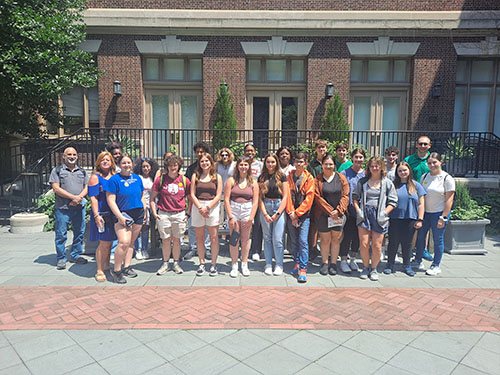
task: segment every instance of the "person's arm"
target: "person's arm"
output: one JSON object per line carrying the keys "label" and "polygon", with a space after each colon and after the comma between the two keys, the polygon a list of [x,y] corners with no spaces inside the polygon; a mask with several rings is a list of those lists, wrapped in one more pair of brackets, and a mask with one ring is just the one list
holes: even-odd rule
{"label": "person's arm", "polygon": [[156,190],[152,189],[150,195],[150,204],[151,212],[154,218],[158,220],[159,218],[157,211],[157,209],[156,198],[157,198],[159,194]]}
{"label": "person's arm", "polygon": [[273,220],[274,221],[278,219],[279,215],[281,215],[285,210],[288,197],[290,193],[288,181],[282,183],[282,185],[283,193],[281,202],[277,212],[273,214],[272,218]]}
{"label": "person's arm", "polygon": [[96,226],[99,227],[104,223],[104,219],[101,216],[99,212],[98,204],[99,204],[97,196],[99,193],[99,180],[97,175],[93,174],[92,175],[89,181],[89,184],[92,191],[92,195],[90,196],[91,210]]}
{"label": "person's arm", "polygon": [[[63,198],[71,200],[70,205],[76,205],[80,204],[83,199],[84,195],[83,196],[77,195],[72,194],[61,188],[59,183],[55,182],[51,183],[54,193]],[[86,194],[86,190],[85,188],[85,192]]]}
{"label": "person's arm", "polygon": [[231,210],[230,199],[231,190],[234,184],[234,180],[232,176],[227,180],[224,193],[224,204],[226,212],[228,218],[228,222],[232,220],[233,219]]}
{"label": "person's arm", "polygon": [[253,184],[253,194],[252,207],[251,214],[249,220],[251,222],[253,222],[254,219],[257,211],[257,209],[259,202],[259,187],[258,183],[254,181]]}
{"label": "person's arm", "polygon": [[295,214],[299,217],[310,211],[312,207],[315,197],[315,185],[314,178],[310,175],[309,175],[304,185],[305,193],[305,197],[302,203],[295,210]]}
{"label": "person's arm", "polygon": [[448,216],[451,210],[453,203],[453,202],[455,191],[449,191],[445,193],[445,206],[442,215],[445,219]]}
{"label": "person's arm", "polygon": [[425,202],[424,195],[420,195],[418,198],[418,215],[417,219],[419,219],[415,222],[414,226],[416,229],[420,229],[422,227],[425,210]]}
{"label": "person's arm", "polygon": [[391,211],[396,207],[397,207],[398,201],[398,195],[393,183],[389,180],[387,178],[386,182],[389,186],[388,187],[387,200],[387,204],[385,210],[386,216],[388,216]]}
{"label": "person's arm", "polygon": [[208,205],[208,209],[210,210],[216,206],[220,201],[222,196],[223,185],[222,178],[219,174],[216,174],[217,182],[217,187],[216,196],[212,199]]}
{"label": "person's arm", "polygon": [[116,194],[108,192],[106,192],[107,202],[112,212],[118,220],[119,224],[125,227],[126,227],[126,219],[122,214],[116,203]]}
{"label": "person's arm", "polygon": [[338,216],[340,216],[344,215],[347,211],[349,203],[349,195],[350,189],[349,184],[345,175],[339,173],[338,175],[341,183],[341,196],[338,206],[337,204],[336,211],[338,212]]}
{"label": "person's arm", "polygon": [[[292,194],[289,194],[286,204],[286,211],[291,219],[292,219],[297,216],[296,215],[295,212],[295,208],[292,199]],[[292,186],[293,182],[293,175],[291,174],[290,173],[287,177],[288,183],[289,181],[289,186]]]}

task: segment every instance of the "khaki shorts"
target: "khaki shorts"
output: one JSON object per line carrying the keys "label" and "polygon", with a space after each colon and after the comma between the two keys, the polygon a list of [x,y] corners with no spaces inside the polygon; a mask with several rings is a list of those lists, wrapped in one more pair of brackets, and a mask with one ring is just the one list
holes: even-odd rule
{"label": "khaki shorts", "polygon": [[[191,223],[193,227],[216,226],[220,225],[220,202],[218,202],[211,210],[208,218],[203,217],[195,206],[192,207]],[[199,201],[202,207],[208,206],[211,201]]]}
{"label": "khaki shorts", "polygon": [[186,230],[185,211],[173,212],[168,212],[159,210],[158,215],[161,218],[157,221],[157,225],[161,240],[162,239],[166,239],[172,236],[176,238],[181,238],[185,231]]}

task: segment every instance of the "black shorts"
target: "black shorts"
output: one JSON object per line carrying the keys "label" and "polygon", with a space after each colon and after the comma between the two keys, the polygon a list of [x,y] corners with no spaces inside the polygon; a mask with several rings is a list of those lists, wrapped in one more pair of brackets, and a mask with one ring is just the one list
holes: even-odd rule
{"label": "black shorts", "polygon": [[[143,225],[144,221],[144,207],[139,207],[141,208],[137,208],[121,211],[126,213],[134,220],[134,224],[141,225]],[[115,217],[116,222],[118,222],[118,221]]]}
{"label": "black shorts", "polygon": [[[323,212],[317,221],[318,231],[322,233],[326,233],[332,231],[337,231],[339,232],[343,230],[343,225],[329,228],[328,225],[328,216],[325,214]],[[345,222],[344,220],[344,224],[345,226]]]}

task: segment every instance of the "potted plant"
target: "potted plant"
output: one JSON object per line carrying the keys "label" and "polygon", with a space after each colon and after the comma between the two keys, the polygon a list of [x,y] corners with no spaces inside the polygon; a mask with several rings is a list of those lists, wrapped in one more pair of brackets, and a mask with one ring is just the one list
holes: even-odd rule
{"label": "potted plant", "polygon": [[474,148],[466,145],[464,139],[460,138],[456,139],[448,139],[443,157],[446,163],[446,171],[455,177],[463,177],[471,169],[471,165],[474,154]]}
{"label": "potted plant", "polygon": [[465,184],[457,183],[455,193],[455,201],[451,213],[450,221],[447,226],[444,239],[445,243],[445,251],[450,254],[486,254],[487,250],[484,248],[485,238],[485,229],[486,225],[490,224],[490,220],[486,218],[490,210],[490,206],[484,205],[480,206],[476,201],[471,198],[469,190]]}

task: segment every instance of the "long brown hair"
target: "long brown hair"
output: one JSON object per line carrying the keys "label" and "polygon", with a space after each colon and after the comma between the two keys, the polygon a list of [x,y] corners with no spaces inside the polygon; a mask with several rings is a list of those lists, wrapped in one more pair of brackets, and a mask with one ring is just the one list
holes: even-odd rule
{"label": "long brown hair", "polygon": [[374,163],[378,164],[381,170],[381,179],[385,177],[387,174],[385,163],[382,157],[378,156],[372,156],[368,161],[366,164],[366,168],[365,171],[367,179],[371,178],[371,174],[370,167],[371,163],[376,162]]}
{"label": "long brown hair", "polygon": [[276,162],[276,166],[274,174],[274,177],[276,181],[276,186],[280,195],[283,195],[282,181],[281,181],[284,176],[280,169],[279,159],[277,155],[273,153],[268,153],[263,160],[264,164],[263,166],[262,173],[259,178],[259,187],[261,196],[264,196],[268,191],[268,186],[271,175],[266,165],[267,158],[273,158]]}
{"label": "long brown hair", "polygon": [[98,174],[102,177],[103,177],[102,172],[100,165],[104,157],[108,156],[110,160],[111,164],[110,170],[110,174],[113,175],[116,173],[116,165],[114,161],[113,157],[111,153],[107,151],[103,151],[97,157],[95,170],[92,172]]}
{"label": "long brown hair", "polygon": [[211,179],[211,181],[215,181],[217,180],[217,176],[216,169],[214,161],[212,157],[209,153],[206,152],[205,151],[199,159],[195,170],[195,176],[198,181],[203,172],[200,165],[200,161],[204,158],[206,157],[211,162],[211,166],[209,170],[209,175]]}
{"label": "long brown hair", "polygon": [[404,161],[402,161],[397,164],[396,169],[394,183],[395,188],[398,189],[401,185],[402,183],[398,173],[397,172],[400,166],[403,166],[408,168],[409,172],[407,184],[407,190],[409,195],[411,195],[415,192],[417,192],[417,189],[413,179],[412,169],[408,163]]}
{"label": "long brown hair", "polygon": [[239,157],[237,161],[235,167],[233,177],[236,184],[238,184],[238,183],[240,179],[240,173],[238,168],[241,163],[244,162],[248,164],[249,165],[249,169],[246,178],[247,182],[249,185],[253,185],[254,181],[253,174],[252,176],[251,169],[251,165],[248,157]]}

